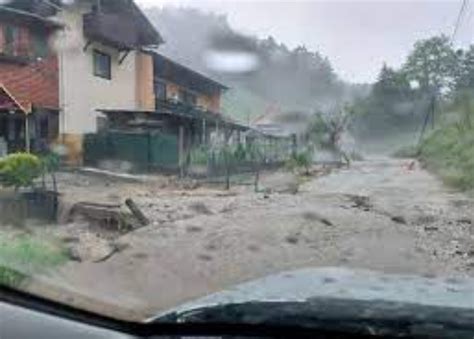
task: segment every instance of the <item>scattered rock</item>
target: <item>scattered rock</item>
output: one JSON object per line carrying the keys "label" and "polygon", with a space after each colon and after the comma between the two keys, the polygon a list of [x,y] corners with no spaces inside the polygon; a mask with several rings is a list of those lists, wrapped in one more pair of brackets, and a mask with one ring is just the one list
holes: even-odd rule
{"label": "scattered rock", "polygon": [[461,224],[465,224],[470,225],[472,224],[472,220],[468,218],[461,218],[457,220],[457,223]]}
{"label": "scattered rock", "polygon": [[198,257],[198,259],[205,261],[212,261],[213,257],[212,259],[212,256],[205,254],[199,254]]}
{"label": "scattered rock", "polygon": [[78,250],[76,247],[71,247],[73,248],[69,248],[67,254],[70,260],[76,262],[82,262],[82,259]]}
{"label": "scattered rock", "polygon": [[203,231],[203,229],[201,227],[197,226],[188,226],[186,229],[187,232],[190,233],[198,233]]}
{"label": "scattered rock", "polygon": [[96,263],[105,261],[115,254],[122,251],[128,247],[128,244],[120,243],[116,244],[91,233],[82,233],[79,238],[79,242],[75,243],[71,243],[68,252],[70,259],[74,261],[83,262],[92,262]]}
{"label": "scattered rock", "polygon": [[237,192],[220,192],[216,194],[216,197],[234,197],[238,195]]}
{"label": "scattered rock", "polygon": [[236,209],[237,206],[236,206],[235,202],[232,202],[227,204],[221,209],[221,213],[227,213],[231,212]]}
{"label": "scattered rock", "polygon": [[348,195],[348,197],[353,203],[352,207],[355,208],[363,209],[364,211],[368,211],[373,207],[371,203],[370,204],[370,199],[368,196],[352,195]]}
{"label": "scattered rock", "polygon": [[76,243],[80,241],[79,237],[75,236],[71,236],[67,235],[61,238],[61,240],[65,243]]}
{"label": "scattered rock", "polygon": [[337,280],[333,278],[329,277],[325,277],[324,279],[323,277],[323,282],[324,284],[328,284],[335,283]]}
{"label": "scattered rock", "polygon": [[415,223],[418,225],[422,225],[431,224],[435,222],[436,221],[436,217],[432,215],[423,215],[419,217],[418,217]]}
{"label": "scattered rock", "polygon": [[332,222],[325,218],[321,216],[316,213],[312,212],[304,212],[303,214],[303,218],[308,221],[318,221],[322,223],[327,226],[334,226],[334,224]]}
{"label": "scattered rock", "polygon": [[297,244],[299,242],[299,238],[296,236],[289,236],[287,237],[286,238],[286,242],[287,242],[291,244]]}
{"label": "scattered rock", "polygon": [[186,190],[195,190],[199,188],[200,186],[199,182],[195,180],[183,180],[179,182],[179,188]]}
{"label": "scattered rock", "polygon": [[206,215],[211,215],[215,214],[203,203],[201,202],[195,202],[189,206],[189,210],[190,209],[196,213]]}
{"label": "scattered rock", "polygon": [[133,255],[134,258],[139,259],[144,259],[148,258],[148,255],[145,253],[137,253]]}
{"label": "scattered rock", "polygon": [[450,203],[455,207],[466,207],[470,205],[471,204],[470,201],[466,200],[452,200]]}
{"label": "scattered rock", "polygon": [[299,190],[299,183],[298,179],[296,175],[292,173],[274,173],[274,174],[262,177],[260,183],[262,187],[265,187],[265,189],[275,193],[290,194],[297,194]]}
{"label": "scattered rock", "polygon": [[249,251],[253,252],[257,252],[261,249],[256,245],[249,245],[248,248]]}
{"label": "scattered rock", "polygon": [[394,222],[399,224],[403,224],[406,225],[407,223],[406,219],[402,216],[394,216],[390,219]]}
{"label": "scattered rock", "polygon": [[217,246],[218,245],[212,244],[207,244],[205,247],[206,250],[210,251],[214,251],[218,249]]}

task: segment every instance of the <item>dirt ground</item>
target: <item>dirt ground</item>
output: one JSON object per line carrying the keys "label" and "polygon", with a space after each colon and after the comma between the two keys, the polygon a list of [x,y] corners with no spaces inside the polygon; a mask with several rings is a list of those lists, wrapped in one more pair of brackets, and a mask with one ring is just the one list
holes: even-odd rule
{"label": "dirt ground", "polygon": [[[90,258],[80,261],[72,261],[58,271],[39,277],[42,282],[73,290],[78,296],[68,296],[67,302],[83,305],[80,295],[99,300],[105,305],[118,305],[134,312],[130,317],[145,318],[201,296],[228,288],[241,282],[286,270],[309,267],[336,266],[373,269],[389,273],[412,273],[427,276],[474,276],[474,199],[446,188],[433,176],[412,161],[381,158],[354,163],[351,167],[334,170],[328,175],[310,179],[301,185],[299,193],[255,193],[252,187],[236,187],[228,192],[218,188],[201,187],[191,190],[170,184],[174,179],[161,177],[141,183],[123,182],[71,173],[60,174],[60,187],[71,201],[98,200],[105,202],[121,202],[131,196],[151,220],[151,225],[112,239],[118,250],[104,260],[97,262]],[[56,226],[52,231],[64,236],[82,230],[81,241],[88,237],[110,244],[110,240],[81,225],[74,224],[67,226]],[[287,185],[288,175],[276,173],[263,177],[263,183],[269,187]],[[53,288],[46,291],[36,286],[38,293],[55,294]],[[55,298],[65,298],[64,294],[56,292]]]}

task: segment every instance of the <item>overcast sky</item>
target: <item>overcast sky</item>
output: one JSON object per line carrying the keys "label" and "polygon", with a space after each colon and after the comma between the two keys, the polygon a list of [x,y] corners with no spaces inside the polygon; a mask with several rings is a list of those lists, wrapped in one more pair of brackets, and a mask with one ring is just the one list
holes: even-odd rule
{"label": "overcast sky", "polygon": [[[416,40],[443,33],[451,35],[463,0],[429,1],[425,0],[413,1],[402,0],[396,1],[345,1],[285,0],[281,1],[269,0],[242,0],[238,1],[198,0],[136,0],[143,7],[155,6],[180,6],[195,7],[205,10],[227,15],[231,26],[241,32],[262,37],[272,36],[291,47],[303,44],[310,49],[318,51],[329,58],[336,71],[343,79],[353,82],[370,82],[375,79],[383,62],[395,67],[399,67]],[[456,46],[465,46],[474,43],[474,0],[469,0],[455,43]]]}

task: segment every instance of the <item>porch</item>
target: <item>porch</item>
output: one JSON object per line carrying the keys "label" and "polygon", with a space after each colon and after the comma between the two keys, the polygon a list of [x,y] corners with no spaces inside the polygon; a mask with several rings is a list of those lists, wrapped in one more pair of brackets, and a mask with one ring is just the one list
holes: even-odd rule
{"label": "porch", "polygon": [[59,114],[57,110],[35,108],[29,107],[28,109],[21,105],[0,83],[0,157],[10,153],[21,152],[43,152],[48,149],[48,145],[56,139],[58,135],[59,125]]}
{"label": "porch", "polygon": [[159,103],[159,109],[155,111],[100,110],[106,117],[98,134],[88,136],[85,143],[84,156],[86,164],[95,165],[102,160],[121,160],[136,164],[135,169],[139,170],[162,169],[183,171],[189,162],[191,150],[202,146],[209,147],[223,143],[233,142],[238,143],[242,140],[240,133],[248,128],[238,124],[218,114],[200,109],[196,107],[172,101],[163,101]]}

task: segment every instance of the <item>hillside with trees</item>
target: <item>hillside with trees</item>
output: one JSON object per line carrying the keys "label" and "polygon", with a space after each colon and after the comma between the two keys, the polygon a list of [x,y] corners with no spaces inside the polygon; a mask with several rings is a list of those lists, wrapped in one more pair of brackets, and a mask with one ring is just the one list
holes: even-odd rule
{"label": "hillside with trees", "polygon": [[369,96],[357,101],[351,108],[354,114],[352,129],[358,140],[366,143],[383,142],[392,137],[396,138],[396,147],[407,146],[398,154],[406,156],[419,156],[426,165],[439,174],[447,182],[463,189],[474,189],[474,45],[461,49],[454,49],[447,36],[437,36],[427,39],[418,41],[400,69],[393,69],[386,65],[382,68]]}
{"label": "hillside with trees", "polygon": [[[265,39],[243,36],[231,28],[225,16],[202,12],[196,9],[180,8],[151,8],[147,13],[150,19],[163,35],[166,43],[160,47],[160,52],[175,59],[228,85],[232,88],[227,94],[224,103],[224,111],[244,122],[251,120],[264,113],[267,106],[278,106],[282,110],[301,110],[310,112],[319,109],[323,109],[343,100],[349,100],[361,92],[357,86],[350,86],[339,79],[333,69],[329,60],[316,51],[310,51],[304,45],[291,49],[271,36]],[[260,67],[251,73],[237,77],[232,75],[213,72],[207,68],[204,58],[215,36],[225,37],[230,41],[235,38],[242,40],[254,50],[260,61]]]}

